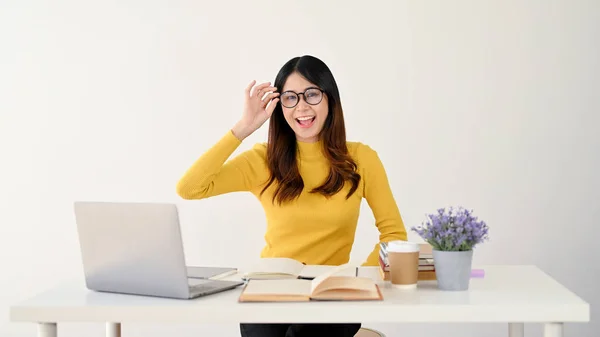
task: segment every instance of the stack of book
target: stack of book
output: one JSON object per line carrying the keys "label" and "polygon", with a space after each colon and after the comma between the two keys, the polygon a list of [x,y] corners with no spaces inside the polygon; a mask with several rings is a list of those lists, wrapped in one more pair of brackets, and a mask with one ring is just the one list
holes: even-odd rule
{"label": "stack of book", "polygon": [[[420,243],[419,264],[418,280],[434,280],[436,279],[434,263],[433,258],[432,247],[427,243]],[[387,281],[390,280],[390,268],[388,258],[387,247],[387,243],[383,242],[384,243],[380,243],[379,266],[380,272],[383,279]]]}

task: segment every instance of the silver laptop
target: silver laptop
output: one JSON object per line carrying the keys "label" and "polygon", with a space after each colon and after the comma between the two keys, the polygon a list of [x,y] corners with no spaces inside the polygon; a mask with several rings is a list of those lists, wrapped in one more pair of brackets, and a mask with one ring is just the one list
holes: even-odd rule
{"label": "silver laptop", "polygon": [[188,268],[185,263],[184,252],[177,207],[173,204],[159,203],[107,202],[79,201],[74,203],[74,208],[87,289],[97,291],[185,299],[191,299],[232,289],[243,284],[243,281],[216,280],[202,279],[188,277]]}

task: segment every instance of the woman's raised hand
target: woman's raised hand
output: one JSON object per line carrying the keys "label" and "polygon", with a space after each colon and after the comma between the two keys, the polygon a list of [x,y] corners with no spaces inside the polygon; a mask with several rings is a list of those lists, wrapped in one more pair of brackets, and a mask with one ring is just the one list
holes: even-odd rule
{"label": "woman's raised hand", "polygon": [[269,81],[256,86],[255,87],[256,81],[253,80],[245,89],[245,99],[244,110],[241,119],[232,129],[232,131],[237,138],[242,140],[258,129],[269,119],[275,108],[275,107],[279,100],[279,93],[276,92],[277,88],[273,87]]}

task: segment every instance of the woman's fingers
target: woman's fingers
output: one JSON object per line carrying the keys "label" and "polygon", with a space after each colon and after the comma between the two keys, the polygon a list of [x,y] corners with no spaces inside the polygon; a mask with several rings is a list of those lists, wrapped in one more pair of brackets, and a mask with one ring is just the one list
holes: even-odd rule
{"label": "woman's fingers", "polygon": [[270,87],[270,82],[264,82],[266,83],[261,83],[261,84],[254,87],[252,94],[253,97],[259,97],[259,99],[263,97],[261,97],[261,90],[263,93],[265,89],[269,87]]}
{"label": "woman's fingers", "polygon": [[256,85],[256,80],[253,80],[245,89],[246,98],[258,98],[259,107],[265,110],[270,117],[275,107],[279,101],[279,97],[280,93],[276,92],[277,88],[273,86],[271,86],[271,82],[266,82]]}
{"label": "woman's fingers", "polygon": [[268,116],[270,117],[274,110],[276,106],[279,101],[279,98],[275,98],[271,100],[269,104],[265,109],[265,112],[266,110]]}
{"label": "woman's fingers", "polygon": [[254,85],[255,85],[256,81],[257,80],[254,80],[249,83],[249,84],[245,89],[246,98],[247,97],[251,96],[250,95],[251,90]]}
{"label": "woman's fingers", "polygon": [[271,93],[275,93],[277,89],[276,87],[271,86],[266,88],[265,88],[261,90],[261,93],[259,97],[258,98],[262,100],[262,99],[266,98],[264,96],[266,93],[271,94]]}
{"label": "woman's fingers", "polygon": [[265,83],[258,86],[256,86],[253,93],[253,97],[257,97],[260,101],[264,96],[265,94],[274,91],[276,91],[276,87],[272,86],[267,83]]}
{"label": "woman's fingers", "polygon": [[279,93],[277,92],[271,92],[265,96],[262,100],[262,106],[263,108],[266,107],[269,102],[274,98],[279,96]]}

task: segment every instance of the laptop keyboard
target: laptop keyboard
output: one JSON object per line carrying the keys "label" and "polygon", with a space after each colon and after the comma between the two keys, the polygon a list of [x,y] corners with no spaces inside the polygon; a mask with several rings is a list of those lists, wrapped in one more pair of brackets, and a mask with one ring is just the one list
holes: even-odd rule
{"label": "laptop keyboard", "polygon": [[200,280],[197,279],[193,280],[189,280],[188,284],[189,284],[191,290],[195,292],[203,292],[212,290],[216,288],[217,287],[213,284],[210,283],[214,283],[208,280]]}
{"label": "laptop keyboard", "polygon": [[206,285],[200,284],[202,285],[198,285],[190,286],[190,290],[194,292],[208,292],[213,290],[217,288],[214,286]]}
{"label": "laptop keyboard", "polygon": [[192,287],[200,285],[205,285],[213,283],[213,281],[211,280],[204,279],[200,279],[188,278],[188,285]]}

